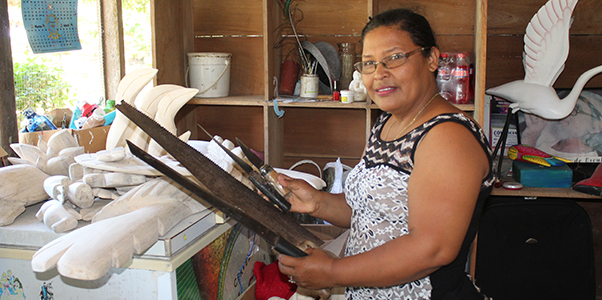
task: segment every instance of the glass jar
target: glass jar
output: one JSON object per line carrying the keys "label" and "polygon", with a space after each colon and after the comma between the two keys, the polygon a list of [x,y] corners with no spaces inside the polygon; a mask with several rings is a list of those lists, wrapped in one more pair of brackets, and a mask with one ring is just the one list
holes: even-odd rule
{"label": "glass jar", "polygon": [[355,57],[355,44],[351,43],[339,43],[339,54],[341,61],[341,72],[340,83],[339,87],[341,90],[345,90],[349,88],[349,83],[353,80],[353,76]]}

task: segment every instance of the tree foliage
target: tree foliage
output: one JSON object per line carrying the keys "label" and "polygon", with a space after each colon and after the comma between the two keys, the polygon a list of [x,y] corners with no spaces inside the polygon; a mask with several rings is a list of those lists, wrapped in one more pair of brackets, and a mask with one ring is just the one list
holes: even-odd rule
{"label": "tree foliage", "polygon": [[[22,112],[30,106],[35,110],[47,112],[55,108],[72,107],[77,101],[90,99],[80,99],[78,95],[80,81],[72,82],[73,88],[69,83],[69,74],[65,74],[61,66],[63,61],[70,61],[75,58],[70,58],[71,52],[63,52],[40,55],[32,55],[30,47],[20,51],[28,57],[23,60],[22,54],[17,60],[13,49],[13,61],[15,81],[15,95],[19,120],[23,119]],[[150,0],[121,0],[125,49],[128,65],[151,65],[152,52],[150,40],[151,33],[150,18]],[[96,18],[88,18],[80,15],[79,23],[80,38],[84,47],[98,43],[99,33],[99,27],[95,22]],[[80,6],[96,6],[101,0],[78,0]],[[21,0],[8,0],[9,7],[21,9]],[[17,17],[11,27],[23,27],[23,21]]]}
{"label": "tree foliage", "polygon": [[22,112],[29,107],[47,112],[53,109],[65,107],[69,100],[69,89],[72,87],[62,78],[63,70],[56,68],[52,68],[43,62],[39,63],[36,61],[38,57],[28,59],[24,62],[14,62],[15,94],[18,117],[22,120]]}

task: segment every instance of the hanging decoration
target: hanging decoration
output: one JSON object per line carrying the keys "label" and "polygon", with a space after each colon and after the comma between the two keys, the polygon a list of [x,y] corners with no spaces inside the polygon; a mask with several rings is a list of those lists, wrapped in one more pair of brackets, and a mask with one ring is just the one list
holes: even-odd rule
{"label": "hanging decoration", "polygon": [[77,50],[81,49],[81,45],[78,34],[77,15],[77,0],[63,0],[59,1],[45,0],[22,0],[22,9],[23,21],[27,34],[28,40],[34,54],[58,52],[64,51]]}

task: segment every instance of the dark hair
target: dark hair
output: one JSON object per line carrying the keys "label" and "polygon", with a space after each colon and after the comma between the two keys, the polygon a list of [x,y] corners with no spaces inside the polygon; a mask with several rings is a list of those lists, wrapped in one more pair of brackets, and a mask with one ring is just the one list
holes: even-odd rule
{"label": "dark hair", "polygon": [[382,26],[396,26],[400,30],[407,32],[415,44],[426,49],[422,52],[425,57],[429,55],[433,46],[438,48],[434,33],[429,23],[424,16],[416,13],[409,9],[398,8],[400,9],[393,9],[382,12],[371,18],[362,31],[362,45],[366,34],[375,29]]}

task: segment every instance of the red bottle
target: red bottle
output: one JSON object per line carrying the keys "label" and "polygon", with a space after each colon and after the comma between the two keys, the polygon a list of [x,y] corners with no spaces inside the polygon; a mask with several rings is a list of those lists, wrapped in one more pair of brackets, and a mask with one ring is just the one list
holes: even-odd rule
{"label": "red bottle", "polygon": [[332,100],[335,101],[340,101],[340,91],[338,87],[338,81],[334,81],[334,90],[332,96]]}

